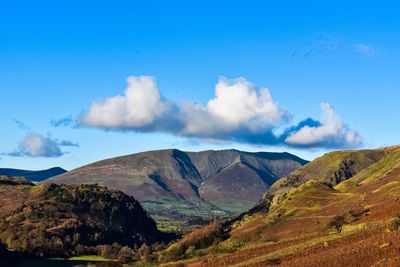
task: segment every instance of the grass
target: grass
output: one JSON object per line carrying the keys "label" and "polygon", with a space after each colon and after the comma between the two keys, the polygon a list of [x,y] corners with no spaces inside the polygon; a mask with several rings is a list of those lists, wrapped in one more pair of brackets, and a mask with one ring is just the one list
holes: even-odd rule
{"label": "grass", "polygon": [[[63,258],[50,258],[34,260],[28,260],[19,262],[17,266],[20,267],[70,267],[78,265],[85,265],[92,262],[106,262],[115,261],[113,260],[104,258],[99,256],[93,255],[81,255],[83,256],[78,256],[65,259]],[[143,266],[141,265],[135,265],[138,266]]]}
{"label": "grass", "polygon": [[367,228],[375,227],[382,223],[376,222],[369,225],[364,223],[359,225],[350,225],[344,226],[341,233],[332,233],[328,235],[316,238],[297,244],[278,250],[268,254],[253,258],[247,261],[245,261],[235,265],[233,265],[237,267],[242,266],[247,266],[268,260],[278,259],[282,257],[298,253],[308,248],[331,241],[336,240],[355,233],[361,231],[369,229]]}
{"label": "grass", "polygon": [[371,192],[376,193],[382,190],[389,190],[393,188],[399,187],[400,185],[400,181],[394,181],[383,185],[377,189]]}
{"label": "grass", "polygon": [[363,170],[350,179],[339,184],[334,189],[344,192],[348,191],[359,185],[371,183],[372,182],[379,178],[389,174],[396,169],[400,168],[400,148],[396,147],[394,148],[389,148],[385,150],[386,154],[382,159],[374,164]]}
{"label": "grass", "polygon": [[71,261],[95,261],[100,262],[111,261],[115,261],[111,259],[107,259],[100,256],[94,255],[83,255],[81,256],[77,256],[66,259],[66,260]]}

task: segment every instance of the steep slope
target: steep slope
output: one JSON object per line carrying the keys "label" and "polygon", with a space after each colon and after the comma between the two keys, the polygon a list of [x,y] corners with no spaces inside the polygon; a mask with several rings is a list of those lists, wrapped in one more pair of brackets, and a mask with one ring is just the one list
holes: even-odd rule
{"label": "steep slope", "polygon": [[93,250],[92,248],[99,245],[118,243],[132,247],[139,246],[144,243],[150,244],[168,239],[169,236],[158,231],[155,223],[132,196],[125,195],[121,192],[94,185],[58,185],[54,184],[38,185],[12,183],[12,177],[9,184],[4,182],[0,185],[1,194],[4,200],[17,202],[16,207],[3,207],[3,201],[1,207],[2,213],[0,225],[0,241],[12,250],[38,256],[47,255],[68,256]]}
{"label": "steep slope", "polygon": [[32,181],[39,182],[47,179],[64,173],[67,172],[67,171],[59,167],[55,167],[45,170],[34,171],[28,170],[13,169],[7,168],[0,168],[0,175],[8,176],[13,177],[24,177]]}
{"label": "steep slope", "polygon": [[[258,201],[260,195],[262,195],[268,187],[267,183],[259,178],[257,172],[247,166],[239,161],[240,162],[235,162],[225,168],[216,174],[207,178],[206,182],[201,185],[200,189],[200,194],[204,200],[217,206],[222,207],[228,207],[232,210],[236,209],[240,212],[246,207],[253,205]],[[230,192],[235,192],[235,195],[234,195]]]}
{"label": "steep slope", "polygon": [[296,187],[310,180],[316,180],[331,187],[349,179],[361,171],[381,160],[387,154],[387,150],[383,149],[376,150],[343,151],[337,151],[326,154],[301,167],[275,183],[268,189],[263,198],[250,212],[260,211],[262,210],[267,211],[272,200],[279,201],[280,198],[291,189]]}
{"label": "steep slope", "polygon": [[204,217],[227,216],[244,211],[254,205],[272,183],[303,165],[306,161],[287,153],[251,153],[234,150],[191,152],[185,152],[174,149],[146,152],[104,160],[82,167],[52,178],[50,182],[69,184],[97,184],[122,191],[133,196],[140,201],[149,212],[159,221],[164,219],[182,221],[191,220],[195,216]]}

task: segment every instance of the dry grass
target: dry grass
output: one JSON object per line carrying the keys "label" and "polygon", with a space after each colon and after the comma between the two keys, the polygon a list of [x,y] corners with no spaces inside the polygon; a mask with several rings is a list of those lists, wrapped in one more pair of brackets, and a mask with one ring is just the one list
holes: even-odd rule
{"label": "dry grass", "polygon": [[[400,232],[397,218],[397,227],[393,227],[393,223],[400,210],[400,168],[398,168],[398,151],[389,150],[385,160],[388,166],[381,170],[382,161],[372,165],[355,177],[353,182],[351,178],[348,184],[339,190],[328,187],[317,180],[311,180],[296,188],[288,190],[275,199],[275,204],[269,213],[247,216],[233,226],[229,240],[213,245],[213,247],[223,247],[229,244],[242,243],[240,247],[232,251],[223,250],[219,253],[202,256],[178,262],[166,264],[165,266],[205,266],[209,267],[228,266],[305,266],[400,266]],[[334,230],[331,222],[338,216],[342,216],[340,231]],[[348,186],[350,182],[355,186]]]}

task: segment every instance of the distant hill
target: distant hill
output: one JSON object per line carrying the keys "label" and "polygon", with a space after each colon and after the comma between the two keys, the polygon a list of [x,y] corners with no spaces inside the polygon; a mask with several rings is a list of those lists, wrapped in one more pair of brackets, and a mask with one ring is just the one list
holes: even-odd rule
{"label": "distant hill", "polygon": [[400,266],[399,248],[400,228],[400,145],[381,149],[332,152],[316,159],[274,183],[257,206],[233,220],[219,225],[210,225],[189,234],[165,250],[163,257],[165,262],[172,262],[161,266],[176,266],[176,259],[183,266],[300,266]]}
{"label": "distant hill", "polygon": [[288,153],[269,153],[265,152],[253,153],[234,150],[187,152],[174,149],[146,152],[99,161],[79,168],[52,178],[48,181],[60,184],[97,184],[120,190],[135,197],[155,218],[159,222],[164,220],[171,221],[185,221],[190,220],[197,216],[202,218],[232,216],[246,210],[254,205],[274,182],[307,163],[307,161]]}
{"label": "distant hill", "polygon": [[[93,253],[99,245],[111,245],[115,248],[119,246],[139,247],[143,244],[153,244],[157,242],[169,241],[172,235],[163,233],[158,230],[154,221],[134,198],[121,192],[94,185],[59,185],[53,184],[35,185],[19,180],[15,181],[11,178],[1,177],[0,192],[1,202],[7,205],[0,205],[0,254],[1,252],[1,242],[10,250],[36,256],[69,256],[87,253]],[[118,242],[118,246],[112,245]]]}
{"label": "distant hill", "polygon": [[0,168],[0,175],[2,175],[14,177],[24,177],[32,181],[39,182],[47,179],[64,173],[67,172],[67,171],[59,167],[55,167],[45,170],[33,171],[29,170],[25,170],[6,168]]}

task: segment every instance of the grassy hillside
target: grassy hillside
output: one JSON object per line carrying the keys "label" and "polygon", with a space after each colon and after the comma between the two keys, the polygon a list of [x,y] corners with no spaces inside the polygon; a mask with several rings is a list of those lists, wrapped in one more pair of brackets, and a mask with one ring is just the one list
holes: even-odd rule
{"label": "grassy hillside", "polygon": [[270,201],[265,210],[245,214],[232,222],[214,227],[212,231],[198,230],[196,237],[188,237],[179,241],[163,253],[164,266],[341,266],[400,266],[399,248],[400,224],[400,147],[390,147],[376,150],[348,151],[330,153],[306,165],[272,186],[268,196]]}

